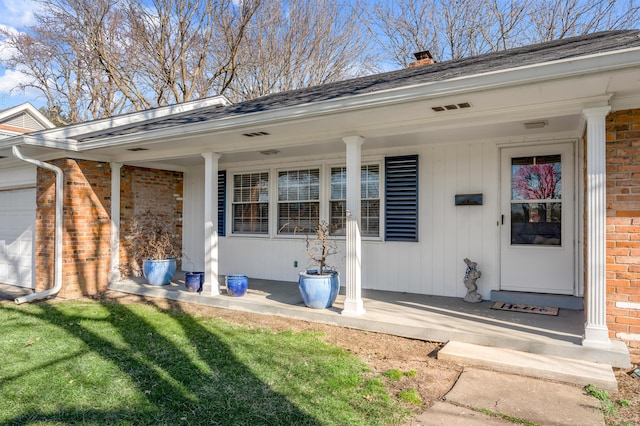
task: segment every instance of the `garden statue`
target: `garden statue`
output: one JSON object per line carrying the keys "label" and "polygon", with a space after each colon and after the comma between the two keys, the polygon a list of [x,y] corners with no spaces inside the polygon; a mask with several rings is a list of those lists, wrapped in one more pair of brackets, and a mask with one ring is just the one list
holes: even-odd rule
{"label": "garden statue", "polygon": [[477,263],[465,258],[464,261],[467,266],[464,279],[464,283],[467,289],[467,293],[463,300],[467,302],[473,303],[477,303],[482,301],[482,296],[477,292],[478,286],[477,288],[476,280],[480,278],[481,272],[477,268]]}

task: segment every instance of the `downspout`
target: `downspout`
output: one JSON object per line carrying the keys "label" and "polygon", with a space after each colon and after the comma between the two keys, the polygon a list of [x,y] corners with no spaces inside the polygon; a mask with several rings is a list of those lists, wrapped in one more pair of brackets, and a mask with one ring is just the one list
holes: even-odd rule
{"label": "downspout", "polygon": [[19,151],[18,146],[14,145],[11,150],[14,156],[21,160],[52,171],[56,172],[56,178],[55,193],[56,197],[55,202],[55,228],[54,251],[54,286],[49,289],[22,297],[16,298],[15,303],[20,304],[54,296],[61,290],[62,284],[62,240],[63,218],[63,181],[64,175],[62,170],[58,167],[41,161],[26,157]]}

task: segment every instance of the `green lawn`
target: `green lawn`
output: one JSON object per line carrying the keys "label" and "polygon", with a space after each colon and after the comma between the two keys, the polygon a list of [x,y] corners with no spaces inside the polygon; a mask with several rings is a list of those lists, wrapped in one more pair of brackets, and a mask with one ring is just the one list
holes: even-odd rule
{"label": "green lawn", "polygon": [[50,424],[249,425],[388,425],[405,421],[409,412],[387,395],[379,378],[367,378],[367,367],[362,361],[337,347],[325,343],[314,333],[275,332],[234,325],[216,319],[196,317],[176,311],[165,311],[149,305],[88,302],[64,302],[19,305],[0,303],[0,425]]}

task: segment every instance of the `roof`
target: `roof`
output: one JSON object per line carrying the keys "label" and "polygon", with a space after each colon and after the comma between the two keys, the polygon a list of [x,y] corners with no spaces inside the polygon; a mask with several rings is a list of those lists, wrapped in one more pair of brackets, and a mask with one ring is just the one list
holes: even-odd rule
{"label": "roof", "polygon": [[55,128],[55,125],[31,104],[27,102],[22,104],[1,110],[0,111],[0,124],[4,125],[3,129],[13,133],[22,133]]}
{"label": "roof", "polygon": [[[80,144],[122,136],[122,137],[201,123],[214,122],[223,119],[247,116],[322,102],[354,98],[361,95],[374,94],[392,90],[445,82],[452,80],[543,64],[556,63],[577,58],[589,57],[640,47],[640,29],[602,32],[521,47],[482,55],[393,71],[300,89],[272,94],[235,104],[224,106],[217,104],[195,108],[165,116],[149,118],[138,113],[135,117],[141,118],[118,122],[119,117],[99,121],[76,124],[72,133],[65,136]],[[40,132],[45,137],[46,132]]]}
{"label": "roof", "polygon": [[597,54],[629,48],[640,47],[640,30],[602,32],[511,49],[462,59],[454,60],[351,79],[307,88],[268,95],[222,108],[208,107],[172,116],[163,120],[129,125],[93,134],[85,138],[79,137],[77,141],[85,141],[112,136],[123,135],[218,119],[222,117],[250,114],[322,101],[335,99],[415,85],[531,65]]}

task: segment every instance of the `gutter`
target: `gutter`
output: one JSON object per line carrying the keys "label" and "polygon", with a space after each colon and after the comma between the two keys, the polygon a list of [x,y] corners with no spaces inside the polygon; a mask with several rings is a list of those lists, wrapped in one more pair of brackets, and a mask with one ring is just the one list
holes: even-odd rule
{"label": "gutter", "polygon": [[623,70],[640,65],[640,46],[631,48],[568,58],[558,60],[484,72],[479,74],[464,75],[442,80],[437,80],[386,89],[333,99],[307,102],[248,114],[220,116],[214,119],[196,123],[191,123],[121,135],[111,135],[85,142],[80,134],[75,150],[80,151],[147,142],[151,140],[213,132],[235,131],[253,126],[261,126],[319,117],[326,115],[392,105],[409,102],[433,99],[540,82],[571,78],[576,76],[589,75],[611,71]]}
{"label": "gutter", "polygon": [[21,160],[52,171],[56,172],[56,179],[55,192],[56,196],[55,205],[55,228],[54,251],[54,286],[49,289],[22,297],[16,298],[15,303],[20,304],[55,296],[62,289],[62,240],[63,218],[63,181],[64,175],[62,170],[58,167],[41,161],[26,157],[20,152],[18,146],[14,145],[11,150],[14,156]]}

